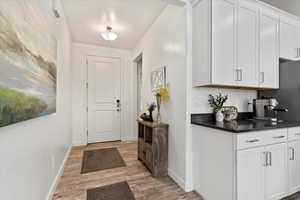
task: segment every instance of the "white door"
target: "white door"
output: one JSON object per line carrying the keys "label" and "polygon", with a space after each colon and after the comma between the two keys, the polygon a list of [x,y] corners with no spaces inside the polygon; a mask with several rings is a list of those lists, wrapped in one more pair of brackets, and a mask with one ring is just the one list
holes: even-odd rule
{"label": "white door", "polygon": [[238,200],[264,200],[264,177],[265,159],[264,148],[252,148],[254,149],[243,150],[237,152],[237,192]]}
{"label": "white door", "polygon": [[227,0],[215,0],[211,2],[213,7],[212,12],[212,83],[219,85],[229,85],[236,86],[234,75],[235,57],[235,17],[236,8],[235,3]]}
{"label": "white door", "polygon": [[88,143],[102,142],[109,141],[121,140],[120,131],[121,118],[120,115],[120,109],[121,101],[120,96],[121,72],[120,59],[98,57],[89,57],[88,60]]}
{"label": "white door", "polygon": [[260,56],[260,64],[259,79],[260,87],[265,88],[279,88],[279,47],[278,32],[279,18],[275,18],[275,17],[262,14],[260,18],[260,47],[261,51]]}
{"label": "white door", "polygon": [[283,144],[279,144],[273,145],[266,147],[266,152],[269,152],[268,161],[268,165],[265,171],[265,200],[277,200],[282,198],[286,196],[287,194],[287,177],[288,173],[287,164],[287,146],[284,142]]}
{"label": "white door", "polygon": [[300,167],[300,141],[294,141],[289,144],[289,189],[290,193],[294,193],[299,191],[300,189],[300,175],[299,171]]}
{"label": "white door", "polygon": [[258,87],[258,75],[257,77],[258,69],[258,65],[257,61],[258,53],[258,9],[257,5],[248,1],[242,0],[238,0],[237,23],[237,64],[236,68],[237,72],[237,80],[238,85],[250,87]]}

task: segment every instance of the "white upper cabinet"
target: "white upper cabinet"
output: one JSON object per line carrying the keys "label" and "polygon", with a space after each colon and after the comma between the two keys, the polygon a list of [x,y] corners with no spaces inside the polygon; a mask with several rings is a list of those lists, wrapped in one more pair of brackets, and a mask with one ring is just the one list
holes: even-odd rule
{"label": "white upper cabinet", "polygon": [[237,50],[236,57],[237,55],[236,76],[237,83],[239,86],[252,87],[258,87],[258,43],[258,9],[257,5],[246,0],[238,0],[237,19]]}
{"label": "white upper cabinet", "polygon": [[299,32],[300,34],[299,28],[296,21],[287,17],[282,16],[280,20],[280,58],[288,60],[294,60],[292,61],[300,60],[300,37]]}
{"label": "white upper cabinet", "polygon": [[235,19],[236,5],[230,1],[224,0],[213,0],[212,3],[212,54],[211,82],[216,85],[227,85],[232,86],[236,84],[234,77],[235,55]]}
{"label": "white upper cabinet", "polygon": [[279,16],[265,9],[261,9],[260,20],[260,40],[259,44],[260,44],[259,76],[259,86],[262,88],[279,88],[279,35],[278,31],[279,27]]}
{"label": "white upper cabinet", "polygon": [[217,87],[226,87],[275,88],[279,88],[279,14],[277,18],[264,13],[265,12],[261,5],[255,1],[251,0],[201,0],[194,4],[193,11],[193,86],[198,87],[212,86]]}

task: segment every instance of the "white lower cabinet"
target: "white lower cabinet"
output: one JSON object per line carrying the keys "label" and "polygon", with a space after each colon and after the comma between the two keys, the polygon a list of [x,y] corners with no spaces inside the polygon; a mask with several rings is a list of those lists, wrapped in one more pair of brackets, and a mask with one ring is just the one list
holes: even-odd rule
{"label": "white lower cabinet", "polygon": [[293,141],[289,142],[289,161],[288,165],[289,169],[289,191],[291,194],[296,192],[300,190],[300,172],[299,174],[300,166],[300,142],[299,140],[297,141]]}
{"label": "white lower cabinet", "polygon": [[205,200],[279,200],[292,194],[300,191],[300,127],[269,130],[245,133],[238,134],[199,126],[193,126],[193,153],[194,187],[195,191],[202,195]]}
{"label": "white lower cabinet", "polygon": [[286,142],[281,144],[276,144],[264,147],[261,147],[244,150],[237,151],[237,190],[238,200],[277,200],[287,195],[287,176],[286,147]]}
{"label": "white lower cabinet", "polygon": [[265,192],[265,199],[268,200],[277,200],[282,198],[286,196],[288,192],[288,186],[287,182],[288,178],[287,157],[287,147],[286,143],[282,143],[282,144],[271,145],[266,147],[265,150],[267,153],[267,165],[265,168],[264,184]]}
{"label": "white lower cabinet", "polygon": [[254,149],[242,150],[237,152],[237,200],[264,200],[264,176],[265,172],[264,161],[265,163],[264,154],[264,148],[252,148]]}

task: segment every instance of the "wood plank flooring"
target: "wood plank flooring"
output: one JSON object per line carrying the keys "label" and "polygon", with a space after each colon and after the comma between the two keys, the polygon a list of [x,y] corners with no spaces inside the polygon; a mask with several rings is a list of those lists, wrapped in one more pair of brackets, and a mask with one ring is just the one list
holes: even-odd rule
{"label": "wood plank flooring", "polygon": [[[112,184],[124,181],[127,181],[137,200],[202,200],[199,196],[192,192],[190,193],[185,193],[172,179],[168,177],[160,179],[154,179],[142,164],[137,159],[137,143],[129,143],[113,142],[111,143],[100,143],[89,145],[85,147],[77,147],[73,148],[67,161],[63,174],[54,194],[53,200],[86,200],[86,191],[89,189]],[[115,146],[120,152],[127,165],[126,167],[112,169],[84,174],[80,174],[83,155],[83,151],[88,150],[106,148],[110,148]]]}

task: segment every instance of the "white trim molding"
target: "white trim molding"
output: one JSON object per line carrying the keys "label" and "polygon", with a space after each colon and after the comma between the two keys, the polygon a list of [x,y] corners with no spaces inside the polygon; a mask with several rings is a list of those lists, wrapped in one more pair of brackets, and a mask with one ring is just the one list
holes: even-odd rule
{"label": "white trim molding", "polygon": [[171,169],[169,167],[168,172],[169,177],[171,177],[184,191],[185,189],[185,184],[186,186],[185,180],[176,173]]}
{"label": "white trim molding", "polygon": [[63,173],[66,162],[69,156],[72,149],[72,146],[70,146],[67,151],[61,166],[51,186],[47,196],[46,199],[47,200],[52,200],[57,186],[60,180]]}

